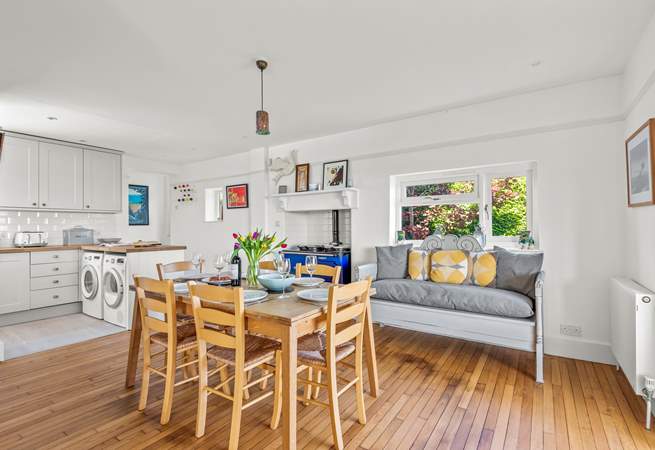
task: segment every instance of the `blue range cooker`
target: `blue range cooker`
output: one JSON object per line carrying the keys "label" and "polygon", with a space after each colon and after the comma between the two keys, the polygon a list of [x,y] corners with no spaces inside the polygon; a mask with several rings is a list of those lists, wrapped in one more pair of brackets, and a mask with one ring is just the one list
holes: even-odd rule
{"label": "blue range cooker", "polygon": [[309,255],[315,255],[317,258],[317,263],[334,267],[341,266],[341,270],[340,283],[345,284],[351,282],[351,267],[350,248],[341,246],[321,245],[297,245],[299,246],[286,249],[282,252],[286,258],[290,260],[291,270],[295,274],[295,267],[297,263],[305,265],[305,257]]}

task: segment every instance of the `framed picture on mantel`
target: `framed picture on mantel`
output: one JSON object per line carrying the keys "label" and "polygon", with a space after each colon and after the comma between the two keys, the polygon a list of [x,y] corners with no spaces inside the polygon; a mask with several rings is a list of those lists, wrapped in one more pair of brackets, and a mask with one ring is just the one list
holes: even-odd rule
{"label": "framed picture on mantel", "polygon": [[302,164],[296,165],[296,169],[295,190],[297,192],[304,192],[309,190],[309,172],[310,166],[307,162],[306,164]]}
{"label": "framed picture on mantel", "polygon": [[650,119],[626,140],[626,155],[628,203],[629,207],[652,205],[655,203],[655,182],[653,176],[655,172],[655,156],[653,152],[653,141],[655,137],[655,119]]}
{"label": "framed picture on mantel", "polygon": [[346,188],[347,184],[348,170],[348,160],[343,160],[341,161],[337,161],[324,163],[323,168],[323,190],[338,190]]}

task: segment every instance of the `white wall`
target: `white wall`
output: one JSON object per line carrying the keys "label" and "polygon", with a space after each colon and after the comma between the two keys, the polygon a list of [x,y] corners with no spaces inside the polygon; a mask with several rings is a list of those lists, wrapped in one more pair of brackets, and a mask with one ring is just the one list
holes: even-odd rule
{"label": "white wall", "polygon": [[[626,108],[626,117],[623,135],[625,139],[650,118],[655,118],[655,53],[653,49],[655,45],[655,16],[643,36],[634,53],[626,69],[623,90],[623,102]],[[649,289],[655,290],[655,222],[655,206],[648,206],[628,209],[626,195],[624,192],[624,213],[626,224],[624,234],[626,242],[626,256],[625,261],[626,271],[628,276]],[[616,149],[622,159],[621,166],[625,168],[625,148],[623,143]],[[625,169],[623,180],[625,190]]]}
{"label": "white wall", "polygon": [[[299,150],[299,163],[311,162],[310,182],[322,183],[322,162],[342,159],[350,159],[350,182],[361,191],[360,208],[351,213],[351,232],[354,264],[375,260],[374,246],[388,244],[391,235],[389,182],[392,175],[503,163],[537,161],[535,219],[539,222],[540,244],[546,255],[545,343],[548,353],[602,361],[613,361],[609,351],[608,282],[610,277],[623,273],[623,246],[619,239],[624,227],[624,167],[621,154],[615,150],[621,146],[623,129],[621,77],[610,77],[558,87],[415,117],[340,134],[268,148],[269,157],[287,156],[293,148]],[[204,180],[198,186],[218,186],[255,179],[250,188],[251,207],[248,217],[227,210],[224,224],[202,224],[202,201],[183,212],[173,213],[173,240],[189,244],[191,249],[209,253],[230,247],[231,231],[262,225],[282,235],[302,239],[311,220],[280,211],[272,199],[265,201],[268,193],[278,190],[264,170],[265,150],[258,149],[249,153],[186,166],[175,181]],[[559,324],[580,325],[583,329],[583,338],[565,337],[559,334]],[[279,183],[294,186],[293,176],[287,176]]]}

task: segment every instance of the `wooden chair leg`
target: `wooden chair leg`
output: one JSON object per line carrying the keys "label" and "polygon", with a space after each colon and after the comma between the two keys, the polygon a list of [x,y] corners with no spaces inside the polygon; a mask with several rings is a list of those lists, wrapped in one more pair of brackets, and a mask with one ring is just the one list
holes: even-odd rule
{"label": "wooden chair leg", "polygon": [[[267,378],[260,383],[260,388],[261,390],[265,390],[267,388],[268,384],[268,378]],[[261,375],[262,377],[267,375],[269,372],[265,369],[261,368],[260,371],[261,371]]]}
{"label": "wooden chair leg", "polygon": [[358,337],[356,341],[355,362],[355,375],[357,379],[355,386],[358,418],[359,424],[366,425],[366,418],[364,398],[363,377],[363,360],[362,351],[363,345],[362,338]]}
{"label": "wooden chair leg", "polygon": [[[309,404],[308,400],[311,399],[313,392],[313,386],[310,384],[306,384],[304,390],[304,396],[305,400],[303,402],[304,405],[309,405]],[[307,376],[309,381],[313,381],[314,380],[313,373],[313,369],[311,366],[307,367]]]}
{"label": "wooden chair leg", "polygon": [[160,423],[164,425],[168,423],[170,419],[172,409],[174,388],[176,371],[176,354],[175,343],[169,342],[166,355],[167,360],[166,363],[166,376],[165,381],[164,396],[162,404],[162,411]]}
{"label": "wooden chair leg", "polygon": [[196,437],[201,438],[205,433],[208,393],[207,389],[208,381],[208,363],[206,353],[206,343],[203,342],[199,344],[199,381],[198,400],[196,424]]}
{"label": "wooden chair leg", "polygon": [[[246,373],[245,380],[245,384],[251,381],[252,375],[252,369]],[[243,397],[245,400],[249,400],[250,398],[250,396],[249,389],[247,388],[243,390]],[[235,387],[235,392],[236,390],[236,385]]]}
{"label": "wooden chair leg", "polygon": [[229,444],[229,450],[237,450],[239,441],[240,427],[244,391],[243,387],[246,383],[244,382],[245,374],[236,366],[233,401],[233,406]]}
{"label": "wooden chair leg", "polygon": [[342,450],[344,447],[341,429],[340,417],[338,399],[338,392],[336,370],[336,365],[333,361],[330,367],[327,368],[328,399],[330,414],[332,432],[334,445],[337,450]]}
{"label": "wooden chair leg", "polygon": [[[322,371],[318,369],[316,369],[317,374],[316,372],[315,380],[317,383],[321,383],[322,375]],[[313,398],[316,399],[317,399],[319,395],[320,389],[319,385],[314,387]]]}
{"label": "wooden chair leg", "polygon": [[[229,374],[227,366],[224,367],[219,370],[221,382],[223,382],[229,378]],[[231,395],[231,391],[229,385],[229,383],[225,383],[223,386],[223,390],[226,395]]]}
{"label": "wooden chair leg", "polygon": [[147,402],[149,386],[150,372],[149,368],[151,367],[150,339],[147,335],[144,335],[143,346],[144,346],[143,353],[143,363],[142,380],[139,404],[138,405],[138,410],[141,411],[145,409]]}
{"label": "wooden chair leg", "polygon": [[271,423],[271,429],[275,430],[279,425],[282,409],[282,359],[280,351],[276,351],[275,358],[274,396],[274,402],[272,418]]}

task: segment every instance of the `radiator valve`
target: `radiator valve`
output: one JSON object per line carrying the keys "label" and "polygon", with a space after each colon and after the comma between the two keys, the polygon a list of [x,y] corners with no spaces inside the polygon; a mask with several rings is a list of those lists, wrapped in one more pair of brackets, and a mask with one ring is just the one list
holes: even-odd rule
{"label": "radiator valve", "polygon": [[655,378],[648,376],[644,376],[644,387],[642,391],[647,405],[646,412],[646,429],[649,430],[651,429],[652,404],[654,400],[655,392]]}

